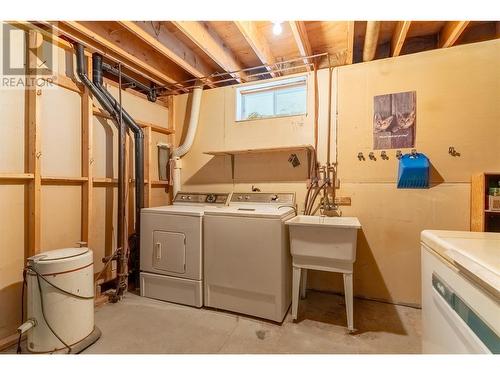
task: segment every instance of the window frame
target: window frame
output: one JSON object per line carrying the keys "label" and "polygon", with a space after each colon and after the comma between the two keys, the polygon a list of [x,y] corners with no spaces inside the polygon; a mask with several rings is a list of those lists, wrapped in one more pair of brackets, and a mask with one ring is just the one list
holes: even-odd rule
{"label": "window frame", "polygon": [[[265,120],[298,116],[307,116],[308,110],[307,96],[308,88],[308,76],[303,74],[297,76],[280,79],[262,83],[254,83],[242,85],[236,88],[235,97],[236,106],[235,121],[237,123],[250,121]],[[244,102],[243,97],[244,95],[258,92],[264,92],[268,91],[273,92],[273,113],[276,113],[277,105],[277,97],[276,93],[280,90],[295,87],[299,87],[304,85],[306,94],[305,99],[305,110],[303,113],[289,114],[276,114],[264,117],[250,118],[242,118],[244,111]]]}

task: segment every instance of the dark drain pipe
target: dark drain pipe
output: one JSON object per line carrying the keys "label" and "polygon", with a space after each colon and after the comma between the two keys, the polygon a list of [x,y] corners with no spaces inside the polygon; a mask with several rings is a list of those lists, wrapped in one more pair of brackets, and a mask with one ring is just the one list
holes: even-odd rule
{"label": "dark drain pipe", "polygon": [[[122,72],[121,74],[122,80],[132,88],[136,88],[141,92],[146,93],[147,99],[152,102],[156,102],[157,98],[157,93],[155,87],[149,87],[141,82],[133,78]],[[120,75],[120,71],[114,67],[102,61],[102,70],[111,74],[117,77]]]}
{"label": "dark drain pipe", "polygon": [[[141,218],[140,216],[141,210],[144,206],[144,134],[142,129],[124,109],[120,105],[116,99],[111,95],[103,85],[102,60],[102,55],[95,53],[92,55],[93,65],[93,83],[96,87],[106,98],[113,107],[116,112],[122,112],[122,116],[125,123],[134,134],[135,146],[135,237],[135,249],[134,254],[131,254],[132,261],[137,265],[140,252],[140,239]],[[138,269],[134,269],[136,281],[138,281]]]}
{"label": "dark drain pipe", "polygon": [[[80,79],[89,89],[93,96],[110,115],[118,125],[119,131],[118,164],[118,200],[117,209],[118,213],[117,234],[117,248],[119,249],[117,253],[121,259],[125,256],[124,237],[124,223],[125,217],[124,213],[125,201],[125,147],[126,131],[125,122],[121,121],[120,114],[108,100],[106,96],[94,85],[87,76],[84,53],[84,46],[76,42],[75,46],[76,56],[77,73]],[[122,278],[118,276],[118,283],[116,296],[120,295],[122,291]],[[122,265],[122,262],[118,262],[118,275],[121,275],[125,272]],[[113,300],[116,302],[117,298]]]}

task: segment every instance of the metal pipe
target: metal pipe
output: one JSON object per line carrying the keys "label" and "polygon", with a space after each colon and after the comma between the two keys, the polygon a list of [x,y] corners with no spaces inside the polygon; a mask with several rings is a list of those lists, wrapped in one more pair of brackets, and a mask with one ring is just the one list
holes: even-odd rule
{"label": "metal pipe", "polygon": [[103,70],[115,76],[120,76],[123,81],[127,83],[131,84],[132,88],[136,89],[138,91],[146,92],[147,97],[150,102],[155,102],[157,98],[156,91],[156,87],[149,87],[141,82],[131,77],[124,73],[120,73],[120,71],[114,67],[102,61],[102,70]]}
{"label": "metal pipe", "polygon": [[[121,111],[124,121],[127,126],[134,134],[135,151],[134,155],[135,163],[135,234],[138,238],[140,235],[141,221],[141,210],[144,206],[144,134],[142,129],[122,107],[103,85],[102,66],[102,55],[95,53],[92,55],[93,63],[93,82],[97,88],[107,99],[111,104],[115,111]],[[137,252],[132,255],[138,259],[140,252],[140,240],[137,241]]]}
{"label": "metal pipe", "polygon": [[124,231],[125,225],[124,221],[125,217],[124,213],[125,199],[125,146],[125,142],[122,142],[122,137],[124,141],[126,129],[121,123],[119,114],[105,96],[92,82],[87,75],[84,52],[84,48],[82,44],[76,42],[75,46],[76,56],[77,74],[80,79],[89,89],[93,96],[110,115],[119,126],[119,138],[120,140],[118,150],[118,193],[117,216],[118,220],[117,227],[117,248],[123,249]]}
{"label": "metal pipe", "polygon": [[[157,89],[164,89],[168,90],[181,84],[183,85],[187,83],[201,81],[203,82],[207,80],[222,76],[227,76],[233,74],[250,71],[258,69],[267,68],[277,65],[284,65],[289,63],[306,59],[310,59],[317,58],[329,55],[329,53],[321,53],[308,56],[295,58],[279,62],[271,65],[267,64],[227,72],[215,73],[207,76],[194,78],[183,81],[157,87]],[[314,62],[308,62],[300,65],[294,66],[283,67],[269,71],[258,72],[247,76],[247,78],[250,78],[276,72],[280,72],[290,70],[301,68],[307,66],[314,65]],[[231,78],[210,82],[211,84],[215,84],[235,80],[232,76]],[[190,89],[199,86],[197,85],[183,86],[183,89]]]}

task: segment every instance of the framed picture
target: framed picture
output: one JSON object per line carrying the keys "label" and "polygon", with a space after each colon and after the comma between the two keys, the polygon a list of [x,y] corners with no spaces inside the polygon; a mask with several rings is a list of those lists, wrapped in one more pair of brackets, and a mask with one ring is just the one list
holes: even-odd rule
{"label": "framed picture", "polygon": [[374,149],[384,149],[411,148],[415,147],[416,119],[416,91],[411,91],[375,96],[374,100],[373,135]]}

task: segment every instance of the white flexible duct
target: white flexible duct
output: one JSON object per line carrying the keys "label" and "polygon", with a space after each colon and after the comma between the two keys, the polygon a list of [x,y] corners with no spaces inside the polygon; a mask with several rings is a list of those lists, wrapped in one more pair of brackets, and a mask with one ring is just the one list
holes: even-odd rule
{"label": "white flexible duct", "polygon": [[183,144],[173,150],[170,162],[172,172],[173,198],[181,188],[181,169],[182,167],[180,158],[186,154],[190,149],[194,141],[198,125],[199,115],[201,103],[201,98],[203,89],[201,86],[193,89],[192,96],[190,114],[190,118],[186,135]]}

